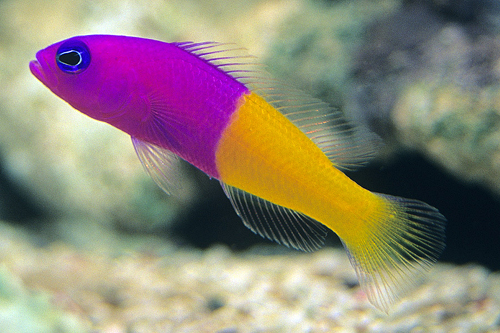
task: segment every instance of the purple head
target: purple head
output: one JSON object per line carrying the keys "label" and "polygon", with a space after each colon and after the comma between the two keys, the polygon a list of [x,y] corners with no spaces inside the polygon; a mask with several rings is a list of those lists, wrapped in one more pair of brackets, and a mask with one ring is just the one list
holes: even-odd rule
{"label": "purple head", "polygon": [[[249,92],[246,87],[218,66],[198,55],[196,49],[210,53],[210,46],[205,43],[198,44],[186,43],[177,44],[133,37],[105,35],[90,35],[74,37],[54,44],[38,52],[35,60],[30,62],[30,70],[38,79],[57,95],[81,112],[97,120],[106,122],[140,140],[168,149],[213,176],[217,175],[215,164],[215,150],[221,134],[238,105],[240,97]],[[213,51],[215,57],[226,58],[220,51]],[[235,62],[228,56],[227,63]]]}
{"label": "purple head", "polygon": [[[133,135],[134,128],[149,116],[149,107],[141,92],[145,89],[144,85],[139,83],[136,73],[138,67],[136,63],[131,67],[131,60],[136,61],[141,51],[133,37],[95,35],[91,36],[78,36],[54,44],[36,53],[36,60],[30,61],[30,69],[33,74],[52,91],[76,109],[95,119],[109,123]],[[136,124],[130,129],[128,124]]]}

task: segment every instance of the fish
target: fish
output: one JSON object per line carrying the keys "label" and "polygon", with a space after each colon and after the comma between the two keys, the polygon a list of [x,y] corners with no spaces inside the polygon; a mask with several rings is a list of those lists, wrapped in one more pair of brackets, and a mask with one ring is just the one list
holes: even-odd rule
{"label": "fish", "polygon": [[340,111],[284,82],[274,79],[262,65],[244,49],[230,43],[206,42],[166,42],[138,37],[111,35],[87,35],[71,37],[40,50],[29,64],[30,72],[56,95],[87,116],[109,124],[130,135],[136,153],[145,170],[166,194],[174,193],[180,185],[175,176],[179,159],[183,159],[218,181],[245,225],[255,233],[289,247],[308,252],[321,248],[329,230],[333,231],[341,240],[367,299],[379,310],[388,313],[390,307],[418,283],[421,276],[435,263],[445,247],[445,217],[435,208],[423,202],[372,192],[354,182],[343,172],[363,166],[375,155],[381,144],[378,136],[349,120]]}

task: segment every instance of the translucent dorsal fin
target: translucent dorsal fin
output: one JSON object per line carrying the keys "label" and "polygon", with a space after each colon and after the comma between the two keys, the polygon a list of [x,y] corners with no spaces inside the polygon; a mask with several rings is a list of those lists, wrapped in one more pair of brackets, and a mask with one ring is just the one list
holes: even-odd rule
{"label": "translucent dorsal fin", "polygon": [[254,80],[260,80],[265,72],[264,71],[264,65],[257,62],[255,56],[249,55],[247,49],[239,47],[235,44],[231,43],[205,42],[200,43],[186,42],[176,43],[177,46],[194,55],[206,61],[237,80],[242,83],[246,84]]}
{"label": "translucent dorsal fin", "polygon": [[359,127],[346,119],[342,113],[323,102],[295,89],[273,89],[271,94],[262,93],[265,99],[283,114],[308,136],[325,154],[336,167],[348,170],[353,170],[364,165],[375,156],[382,142],[378,136],[367,129]]}
{"label": "translucent dorsal fin", "polygon": [[179,169],[178,156],[168,150],[140,140],[134,137],[131,137],[137,155],[145,170],[162,190],[169,194],[176,191],[180,188],[179,179]]}
{"label": "translucent dorsal fin", "polygon": [[327,232],[327,227],[305,215],[290,209],[275,204],[241,190],[223,183],[221,183],[226,194],[230,200],[234,208],[243,221],[245,225],[255,233],[283,245],[308,252],[319,249],[324,243]]}
{"label": "translucent dorsal fin", "polygon": [[357,126],[345,118],[342,113],[327,104],[273,78],[265,70],[263,65],[256,62],[256,58],[248,54],[246,49],[237,47],[233,44],[211,42],[197,43],[186,42],[175,44],[181,48],[199,57],[228,74],[264,98],[298,127],[323,151],[336,167],[349,170],[365,165],[376,153],[382,142],[380,138],[366,129]]}

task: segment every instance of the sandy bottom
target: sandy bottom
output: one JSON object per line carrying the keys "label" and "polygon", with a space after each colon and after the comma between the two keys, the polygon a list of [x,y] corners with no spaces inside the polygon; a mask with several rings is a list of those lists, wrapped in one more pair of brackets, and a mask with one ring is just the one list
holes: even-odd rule
{"label": "sandy bottom", "polygon": [[271,252],[265,249],[237,255],[224,247],[216,247],[206,251],[179,250],[168,253],[145,251],[113,254],[96,254],[91,251],[81,252],[65,244],[55,243],[45,247],[35,247],[11,227],[3,227],[0,233],[0,324],[5,332],[111,332],[115,333],[150,332],[444,332],[473,332],[500,331],[500,275],[475,265],[459,266],[437,264],[416,289],[392,308],[389,316],[371,307],[357,283],[356,278],[343,250],[329,248],[310,254],[296,252],[270,255],[258,254]]}

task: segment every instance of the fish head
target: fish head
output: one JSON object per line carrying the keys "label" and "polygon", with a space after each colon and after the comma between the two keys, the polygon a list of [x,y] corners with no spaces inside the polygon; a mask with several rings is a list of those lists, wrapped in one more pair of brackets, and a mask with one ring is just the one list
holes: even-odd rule
{"label": "fish head", "polygon": [[[124,43],[123,36],[91,35],[93,36],[77,36],[54,44],[36,53],[36,60],[31,61],[29,66],[33,75],[54,93],[79,111],[97,120],[104,121],[116,126],[113,122],[123,121],[123,117],[130,117],[129,111],[131,102],[137,94],[137,85],[134,67],[131,63],[130,51],[127,47],[128,43]],[[133,114],[133,119],[144,118],[143,114]],[[136,112],[140,113],[141,108],[135,107]]]}

